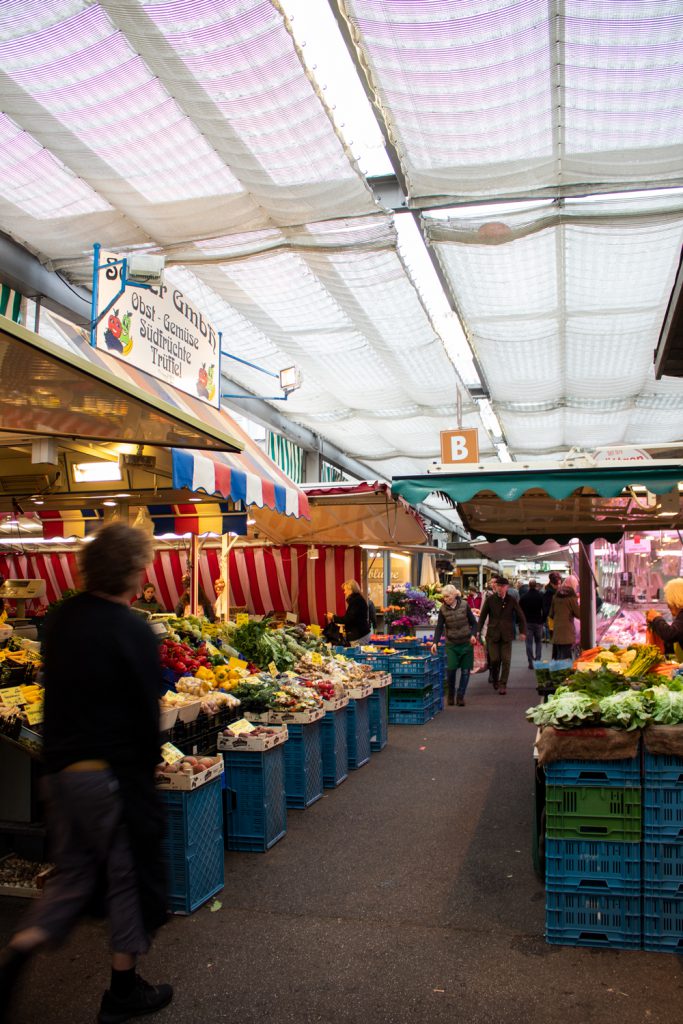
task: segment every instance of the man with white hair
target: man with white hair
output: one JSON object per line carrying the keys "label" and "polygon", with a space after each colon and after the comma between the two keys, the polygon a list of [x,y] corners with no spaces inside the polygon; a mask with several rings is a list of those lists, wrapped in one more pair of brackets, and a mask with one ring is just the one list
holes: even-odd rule
{"label": "man with white hair", "polygon": [[[447,679],[447,703],[451,705],[464,706],[464,698],[474,661],[474,645],[476,641],[477,621],[467,602],[463,600],[461,592],[452,585],[445,585],[441,592],[443,600],[439,613],[431,652],[436,653],[438,643],[444,633],[446,638]],[[456,697],[455,690],[457,669],[460,669],[460,680]]]}

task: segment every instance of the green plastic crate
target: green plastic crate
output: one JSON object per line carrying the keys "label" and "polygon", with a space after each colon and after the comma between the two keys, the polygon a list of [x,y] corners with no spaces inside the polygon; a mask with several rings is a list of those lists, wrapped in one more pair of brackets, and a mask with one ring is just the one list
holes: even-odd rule
{"label": "green plastic crate", "polygon": [[546,833],[549,838],[565,839],[588,838],[627,842],[640,842],[642,837],[642,811],[641,790],[637,788],[611,787],[600,788],[546,785]]}

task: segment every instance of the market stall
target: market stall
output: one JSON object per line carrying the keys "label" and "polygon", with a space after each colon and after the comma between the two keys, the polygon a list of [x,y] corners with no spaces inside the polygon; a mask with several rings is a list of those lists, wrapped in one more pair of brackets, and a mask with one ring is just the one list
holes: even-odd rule
{"label": "market stall", "polygon": [[683,468],[680,462],[652,461],[636,463],[618,463],[598,468],[537,467],[529,464],[502,466],[493,469],[485,464],[449,473],[394,478],[392,491],[415,505],[435,493],[456,506],[465,526],[474,537],[483,537],[488,541],[503,539],[513,543],[525,540],[542,543],[550,539],[563,544],[576,537],[580,542],[579,567],[581,610],[581,642],[586,647],[592,646],[595,636],[594,611],[595,601],[594,558],[591,546],[596,539],[612,543],[620,539],[625,531],[683,527],[683,511],[679,489]]}

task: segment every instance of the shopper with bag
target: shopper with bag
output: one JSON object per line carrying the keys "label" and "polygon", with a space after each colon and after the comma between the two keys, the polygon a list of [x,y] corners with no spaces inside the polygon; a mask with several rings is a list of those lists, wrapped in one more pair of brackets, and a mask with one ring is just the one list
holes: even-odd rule
{"label": "shopper with bag", "polygon": [[[451,585],[445,585],[441,593],[443,601],[439,613],[431,651],[435,655],[440,638],[445,634],[447,666],[446,678],[447,682],[447,703],[451,705],[464,706],[464,699],[474,661],[474,645],[476,641],[477,621],[472,611],[462,596],[461,592]],[[456,697],[456,676],[459,668],[460,678]]]}

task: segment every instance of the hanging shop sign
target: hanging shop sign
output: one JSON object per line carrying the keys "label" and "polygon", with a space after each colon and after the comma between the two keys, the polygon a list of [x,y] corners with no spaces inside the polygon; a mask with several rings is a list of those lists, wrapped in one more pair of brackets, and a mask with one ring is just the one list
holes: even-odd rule
{"label": "hanging shop sign", "polygon": [[123,257],[96,248],[93,287],[93,345],[176,388],[215,407],[220,407],[220,333],[201,311],[174,285],[164,283],[153,286],[126,283],[122,291]]}
{"label": "hanging shop sign", "polygon": [[616,462],[649,462],[653,461],[652,456],[645,450],[629,446],[623,446],[619,447],[609,448],[597,452],[594,459],[596,465],[601,465]]}
{"label": "hanging shop sign", "polygon": [[478,441],[478,433],[476,429],[457,429],[459,430],[442,431],[440,435],[441,443],[441,464],[452,464],[475,463],[479,462]]}

